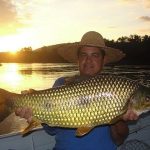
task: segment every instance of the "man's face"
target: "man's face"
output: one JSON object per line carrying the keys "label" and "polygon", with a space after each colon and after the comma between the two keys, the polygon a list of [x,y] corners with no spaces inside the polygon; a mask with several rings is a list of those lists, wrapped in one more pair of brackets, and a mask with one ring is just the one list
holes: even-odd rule
{"label": "man's face", "polygon": [[79,61],[79,67],[80,75],[87,76],[92,76],[96,75],[101,72],[103,65],[104,58],[99,48],[95,47],[94,47],[85,46],[81,48],[79,54],[78,63]]}

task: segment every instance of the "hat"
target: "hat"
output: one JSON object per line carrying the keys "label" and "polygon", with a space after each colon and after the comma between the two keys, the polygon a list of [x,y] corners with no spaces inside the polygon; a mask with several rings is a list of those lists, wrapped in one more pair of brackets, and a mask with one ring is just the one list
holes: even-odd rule
{"label": "hat", "polygon": [[123,52],[118,49],[113,48],[109,47],[106,46],[103,38],[102,35],[97,32],[93,31],[88,31],[90,32],[85,33],[81,39],[81,41],[79,42],[71,43],[67,43],[63,45],[57,49],[58,54],[66,60],[73,63],[77,62],[78,59],[77,52],[79,48],[79,47],[84,46],[90,46],[102,48],[105,52],[105,64],[112,63],[112,62],[116,62],[122,59],[125,55]]}

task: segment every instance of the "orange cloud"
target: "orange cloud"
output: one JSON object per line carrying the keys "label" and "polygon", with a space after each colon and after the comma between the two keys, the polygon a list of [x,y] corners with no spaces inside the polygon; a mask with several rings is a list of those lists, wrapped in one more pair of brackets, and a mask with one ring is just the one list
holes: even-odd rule
{"label": "orange cloud", "polygon": [[8,24],[15,21],[16,19],[17,14],[15,10],[15,7],[11,4],[9,0],[7,1],[1,0],[0,3],[0,25],[7,24]]}
{"label": "orange cloud", "polygon": [[148,16],[141,16],[139,19],[143,21],[150,21],[150,17]]}
{"label": "orange cloud", "polygon": [[146,0],[140,1],[142,0],[119,0],[120,2],[128,4],[133,4],[137,5],[141,4],[144,5],[145,8],[150,8],[150,0]]}
{"label": "orange cloud", "polygon": [[145,6],[148,8],[150,8],[150,0],[145,0]]}
{"label": "orange cloud", "polygon": [[18,28],[20,28],[25,27],[23,26],[26,25],[21,22],[19,17],[18,16],[15,5],[14,6],[11,2],[11,0],[0,0],[0,28],[1,26],[0,31],[0,35],[5,35],[12,34],[16,33]]}

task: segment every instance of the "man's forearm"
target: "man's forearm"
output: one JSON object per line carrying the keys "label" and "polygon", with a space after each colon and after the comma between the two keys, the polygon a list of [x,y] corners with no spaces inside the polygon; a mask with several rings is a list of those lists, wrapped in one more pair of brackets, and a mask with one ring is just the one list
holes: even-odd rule
{"label": "man's forearm", "polygon": [[111,135],[113,140],[117,145],[121,145],[127,137],[129,133],[129,131],[127,123],[124,121],[120,121],[115,124],[111,126]]}

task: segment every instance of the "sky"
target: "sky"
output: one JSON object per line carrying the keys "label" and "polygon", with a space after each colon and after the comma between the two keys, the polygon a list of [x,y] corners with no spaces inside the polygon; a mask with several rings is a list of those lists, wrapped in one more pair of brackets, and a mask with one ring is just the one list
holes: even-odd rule
{"label": "sky", "polygon": [[96,31],[102,34],[103,37],[112,40],[112,39],[116,40],[120,37],[125,36],[129,36],[135,34],[142,36],[146,35],[150,35],[150,0],[0,0],[0,51],[14,51],[19,50],[22,48],[31,46],[33,50],[34,49],[55,44],[65,43],[72,42],[80,41],[82,35],[88,31]]}

